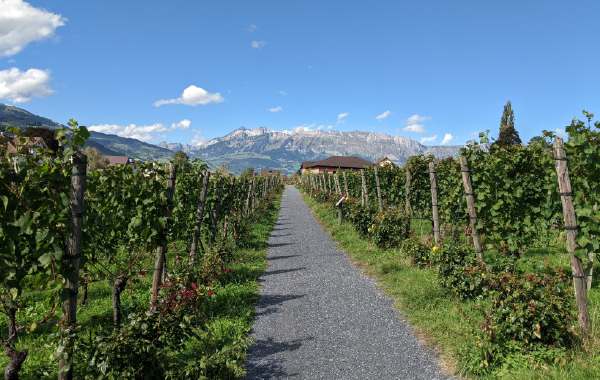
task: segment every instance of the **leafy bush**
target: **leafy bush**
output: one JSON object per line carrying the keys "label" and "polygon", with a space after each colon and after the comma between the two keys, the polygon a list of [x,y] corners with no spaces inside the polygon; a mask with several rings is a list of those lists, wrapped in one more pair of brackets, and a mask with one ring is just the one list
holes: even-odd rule
{"label": "leafy bush", "polygon": [[447,244],[442,247],[437,249],[435,261],[438,263],[438,277],[442,286],[449,290],[461,299],[473,299],[486,293],[494,279],[494,274],[488,271],[484,264],[480,262],[471,248],[466,246],[455,244]]}
{"label": "leafy bush", "polygon": [[184,323],[172,318],[165,318],[159,313],[148,314],[141,312],[130,316],[126,325],[110,334],[105,336],[99,335],[88,343],[89,347],[86,351],[90,352],[90,357],[87,362],[88,366],[81,369],[87,379],[159,379],[164,378],[166,358],[166,347],[178,345],[175,341],[182,338],[184,334]]}
{"label": "leafy bush", "polygon": [[384,248],[398,247],[404,240],[408,238],[410,231],[410,220],[402,210],[398,209],[388,209],[382,212],[378,212],[375,216],[371,225],[368,229],[368,231],[373,240],[379,247]]}
{"label": "leafy bush", "polygon": [[403,255],[410,258],[413,264],[422,267],[430,265],[431,261],[430,250],[418,240],[415,238],[410,238],[403,241],[401,245],[400,249]]}
{"label": "leafy bush", "polygon": [[203,283],[208,285],[218,281],[220,277],[223,273],[225,268],[225,264],[221,250],[219,246],[215,244],[215,246],[208,248],[202,257],[201,274],[201,279]]}
{"label": "leafy bush", "polygon": [[354,201],[354,202],[349,203],[349,213],[348,218],[358,232],[363,236],[367,236],[369,227],[372,225],[376,212],[376,210],[372,208],[368,207],[364,207],[358,202]]}
{"label": "leafy bush", "polygon": [[[486,314],[480,339],[480,344],[482,348],[483,363],[491,368],[500,364],[506,356],[514,352],[528,353],[534,351],[546,351],[563,347],[570,347],[575,341],[574,327],[575,319],[573,312],[572,297],[569,290],[569,278],[562,270],[546,274],[528,274],[522,275],[511,273],[504,273],[500,275],[491,292],[491,304]],[[552,359],[552,355],[546,355],[545,360]]]}

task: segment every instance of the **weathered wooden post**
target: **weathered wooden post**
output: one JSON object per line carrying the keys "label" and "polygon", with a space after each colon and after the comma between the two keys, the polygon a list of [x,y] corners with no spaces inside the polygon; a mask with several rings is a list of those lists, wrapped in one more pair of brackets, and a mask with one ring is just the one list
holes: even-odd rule
{"label": "weathered wooden post", "polygon": [[256,177],[253,175],[250,188],[250,214],[253,214],[255,209],[255,197],[256,189],[255,191],[256,183]]}
{"label": "weathered wooden post", "polygon": [[167,242],[167,235],[170,222],[173,196],[175,188],[176,174],[175,165],[169,163],[169,178],[167,184],[167,203],[163,213],[167,220],[166,225],[161,229],[160,236],[160,245],[156,251],[153,277],[151,294],[150,309],[152,312],[156,310],[160,288],[161,284],[162,284],[166,266]]}
{"label": "weathered wooden post", "polygon": [[412,209],[411,205],[410,196],[411,190],[410,192],[411,184],[411,174],[410,169],[407,162],[405,166],[405,211],[408,217],[412,217]]}
{"label": "weathered wooden post", "polygon": [[334,187],[332,183],[332,179],[333,175],[330,173],[327,174],[328,179],[329,191],[329,193],[332,193],[334,191]]}
{"label": "weathered wooden post", "polygon": [[432,202],[432,215],[433,227],[434,241],[436,246],[439,246],[441,242],[440,230],[440,226],[438,205],[437,182],[437,177],[435,169],[435,165],[433,161],[429,161],[429,173],[431,193]]}
{"label": "weathered wooden post", "polygon": [[[71,232],[67,244],[67,248],[63,260],[64,283],[61,295],[63,314],[60,326],[64,350],[59,360],[59,370],[58,376],[59,380],[71,380],[73,376],[73,335],[77,320],[77,301],[82,239],[83,218],[85,210],[85,204],[84,197],[86,184],[87,158],[83,153],[77,152],[72,157],[71,192],[70,197],[71,219]],[[25,360],[25,354],[21,360]]]}
{"label": "weathered wooden post", "polygon": [[368,195],[365,177],[364,170],[365,169],[361,169],[361,205],[364,207],[368,207]]}
{"label": "weathered wooden post", "polygon": [[378,173],[378,165],[374,165],[374,171],[376,186],[376,191],[378,203],[378,211],[381,212],[383,211],[383,204],[381,192],[380,183]]}
{"label": "weathered wooden post", "polygon": [[563,140],[556,136],[554,146],[555,163],[559,189],[563,211],[564,227],[566,234],[566,247],[569,254],[572,272],[576,302],[578,307],[578,318],[580,327],[584,336],[588,336],[590,332],[591,324],[589,316],[587,301],[587,286],[586,277],[581,260],[575,254],[577,247],[577,229],[578,229],[573,201],[573,195],[571,186],[566,154],[564,150]]}
{"label": "weathered wooden post", "polygon": [[470,224],[471,234],[475,250],[479,260],[483,262],[483,251],[478,230],[477,229],[477,214],[475,206],[475,201],[473,189],[471,181],[470,172],[466,157],[462,156],[460,158],[460,167],[462,178],[463,186],[465,194]]}
{"label": "weathered wooden post", "polygon": [[197,205],[196,214],[196,219],[193,233],[192,238],[191,246],[189,255],[192,265],[194,265],[197,254],[200,238],[201,229],[202,223],[204,216],[204,212],[209,181],[210,175],[210,171],[206,170],[203,176],[201,194]]}
{"label": "weathered wooden post", "polygon": [[347,178],[346,171],[343,171],[344,187],[346,197],[349,197],[348,183]]}
{"label": "weathered wooden post", "polygon": [[334,181],[337,194],[340,195],[342,194],[339,177],[338,173],[336,172],[334,175]]}
{"label": "weathered wooden post", "polygon": [[248,188],[245,206],[245,213],[244,213],[246,217],[250,215],[251,200],[252,186],[252,181],[248,181]]}
{"label": "weathered wooden post", "polygon": [[[219,182],[218,180],[214,182],[213,194],[215,198],[211,208],[209,212],[210,220],[210,241],[215,243],[217,236],[217,228],[218,214],[221,203],[219,195]],[[252,203],[253,205],[258,202],[254,199]]]}

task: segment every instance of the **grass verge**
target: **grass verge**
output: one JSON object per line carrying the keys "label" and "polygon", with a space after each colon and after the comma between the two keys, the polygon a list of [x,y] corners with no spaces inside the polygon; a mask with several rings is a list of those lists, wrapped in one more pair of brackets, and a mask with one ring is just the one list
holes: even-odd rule
{"label": "grass verge", "polygon": [[[477,337],[483,317],[483,305],[474,301],[462,301],[452,297],[439,285],[436,270],[429,268],[421,269],[412,266],[407,258],[401,255],[398,249],[381,249],[359,235],[351,224],[347,223],[338,224],[336,211],[331,206],[317,202],[304,194],[304,199],[316,217],[355,264],[363,269],[366,274],[376,279],[380,287],[394,300],[395,304],[413,327],[418,337],[429,346],[434,348],[439,354],[443,368],[448,372],[470,378],[464,369],[472,364],[468,362],[478,350]],[[600,334],[595,327],[592,336],[584,349],[569,352],[554,364],[541,367],[532,365],[528,357],[515,357],[486,377],[490,379],[585,379],[600,378]],[[595,286],[590,293],[590,312],[593,326],[600,324],[600,292]],[[562,258],[553,256],[549,260],[562,263]]]}

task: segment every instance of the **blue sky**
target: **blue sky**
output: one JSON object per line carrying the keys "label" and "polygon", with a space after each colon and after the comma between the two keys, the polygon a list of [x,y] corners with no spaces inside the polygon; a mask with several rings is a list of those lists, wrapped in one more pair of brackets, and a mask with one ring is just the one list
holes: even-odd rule
{"label": "blue sky", "polygon": [[[73,116],[83,124],[155,142],[163,140],[188,143],[223,135],[238,127],[266,127],[280,130],[300,127],[374,131],[409,137],[439,145],[447,133],[446,143],[461,144],[483,129],[496,132],[504,102],[512,100],[517,127],[525,141],[545,129],[553,130],[564,126],[583,109],[600,112],[600,22],[600,1],[578,1],[374,1],[198,1],[89,1],[55,0],[42,1],[0,0],[0,101],[20,106],[63,123]],[[7,10],[19,11],[18,18],[6,23]]]}

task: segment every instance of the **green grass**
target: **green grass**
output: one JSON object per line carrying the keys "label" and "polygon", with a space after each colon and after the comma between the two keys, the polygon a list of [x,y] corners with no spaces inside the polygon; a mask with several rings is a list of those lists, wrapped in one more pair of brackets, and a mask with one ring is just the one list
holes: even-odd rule
{"label": "green grass", "polygon": [[[318,203],[306,195],[305,199],[318,219],[348,256],[369,275],[375,278],[384,292],[394,300],[396,306],[403,314],[414,328],[419,338],[439,352],[442,367],[448,372],[471,378],[464,370],[468,360],[477,352],[477,336],[483,317],[483,304],[472,301],[462,301],[452,297],[438,284],[437,275],[434,269],[421,269],[411,266],[409,259],[403,257],[397,249],[381,249],[359,235],[349,223],[338,224],[336,211],[331,206]],[[600,378],[600,328],[593,327],[592,337],[585,347],[570,351],[562,361],[556,364],[540,366],[533,365],[527,356],[511,358],[505,365],[486,377],[492,379],[585,379]],[[528,252],[518,263],[528,269],[534,270],[546,264],[568,268],[568,259],[557,249],[539,249]],[[595,286],[590,293],[590,312],[593,326],[600,326],[600,290]],[[427,223],[413,221],[412,225],[425,233],[432,229],[427,229]]]}
{"label": "green grass", "polygon": [[[226,372],[242,378],[246,352],[251,342],[248,336],[254,319],[254,306],[258,298],[259,285],[257,280],[266,268],[266,257],[267,241],[278,214],[280,200],[278,198],[274,205],[252,225],[249,242],[242,248],[237,249],[232,263],[227,266],[232,270],[214,288],[215,296],[210,299],[207,306],[208,320],[201,329],[198,337],[190,339],[180,352],[174,353],[181,362],[188,362],[190,366],[213,367],[213,373]],[[33,322],[41,321],[48,313],[52,303],[50,291],[37,291],[26,294],[24,298],[24,308],[19,311],[18,316],[19,325],[25,328],[20,334],[17,346],[19,350],[27,349],[29,353],[20,373],[22,379],[56,378],[57,363],[53,356],[57,342],[57,319],[61,314],[60,309],[45,323],[40,325],[33,331],[28,331]],[[107,333],[112,327],[111,287],[108,281],[98,281],[89,285],[89,297],[87,305],[78,307],[79,336],[87,339],[100,332]],[[122,296],[124,320],[129,313],[147,309],[150,296],[151,275],[147,274],[131,281]],[[178,254],[186,258],[186,243],[175,242],[170,245],[169,255],[171,259]],[[7,364],[6,356],[0,354],[0,369]],[[6,329],[6,320],[0,317],[0,328],[3,333]],[[85,363],[76,363],[76,368],[87,365]],[[225,367],[229,371],[222,371]]]}

